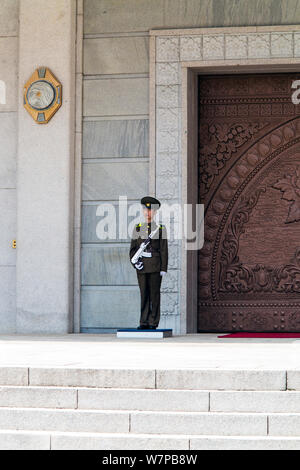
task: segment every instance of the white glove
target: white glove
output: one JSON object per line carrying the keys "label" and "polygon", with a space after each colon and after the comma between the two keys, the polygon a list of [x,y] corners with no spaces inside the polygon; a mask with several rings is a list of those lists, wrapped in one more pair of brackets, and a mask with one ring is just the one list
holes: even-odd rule
{"label": "white glove", "polygon": [[161,271],[160,274],[162,277],[165,276],[166,272],[165,271]]}

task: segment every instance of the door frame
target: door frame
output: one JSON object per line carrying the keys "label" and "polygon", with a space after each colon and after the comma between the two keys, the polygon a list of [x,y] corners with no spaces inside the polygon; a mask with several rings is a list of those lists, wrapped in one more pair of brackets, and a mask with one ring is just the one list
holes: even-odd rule
{"label": "door frame", "polygon": [[[299,80],[300,78],[300,64],[257,64],[240,65],[237,70],[236,65],[217,66],[213,67],[209,66],[193,67],[182,63],[183,88],[182,93],[186,92],[186,102],[184,108],[186,116],[183,121],[182,148],[182,153],[183,163],[182,168],[186,168],[186,174],[182,176],[182,188],[186,188],[182,198],[182,203],[196,204],[198,200],[198,123],[198,79],[199,75],[219,75],[234,74],[239,75],[249,73],[257,74],[258,73],[280,73],[299,72]],[[182,276],[182,283],[181,287],[186,289],[185,295],[186,301],[186,323],[187,333],[197,333],[198,299],[198,252],[189,250],[186,254],[183,246],[182,258],[186,263],[185,269],[186,277]],[[186,126],[184,129],[184,122]]]}
{"label": "door frame", "polygon": [[[159,150],[164,140],[166,145],[172,131],[175,140],[178,132],[178,152],[181,170],[177,176],[179,188],[178,199],[181,204],[197,204],[198,198],[198,76],[203,75],[259,73],[278,73],[299,72],[300,79],[300,25],[289,26],[216,28],[161,30],[150,30],[150,76],[149,101],[150,137],[149,184],[150,192],[159,196],[161,186],[170,184],[167,177],[163,178],[157,169],[159,161]],[[197,296],[198,266],[197,251],[186,251],[183,243],[181,243],[177,268],[179,272],[179,287],[177,297],[180,315],[180,334],[197,333]],[[159,109],[159,95],[156,87],[167,87],[171,90],[178,86],[178,120],[180,124],[178,128],[167,132],[160,128]],[[250,45],[256,41],[259,45],[262,40],[267,40],[263,48],[251,49]],[[220,56],[212,61],[216,50]],[[177,109],[173,104],[172,113]],[[223,48],[216,49],[221,43]],[[192,59],[184,60],[190,55]],[[231,58],[240,55],[236,60]],[[177,75],[175,68],[178,64]],[[169,327],[173,326],[171,321]]]}

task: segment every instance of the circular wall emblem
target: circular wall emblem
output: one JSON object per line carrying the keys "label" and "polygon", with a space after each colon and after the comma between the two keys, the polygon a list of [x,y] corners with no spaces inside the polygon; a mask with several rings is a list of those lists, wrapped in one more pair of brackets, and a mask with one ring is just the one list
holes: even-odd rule
{"label": "circular wall emblem", "polygon": [[32,83],[28,89],[27,94],[27,100],[31,107],[38,110],[41,110],[49,108],[53,102],[55,98],[56,94],[54,87],[50,83],[45,80],[39,80]]}
{"label": "circular wall emblem", "polygon": [[45,124],[49,121],[60,107],[62,103],[62,85],[55,77],[51,71],[46,67],[38,67],[24,86],[24,106],[25,108],[36,122],[40,124]]}

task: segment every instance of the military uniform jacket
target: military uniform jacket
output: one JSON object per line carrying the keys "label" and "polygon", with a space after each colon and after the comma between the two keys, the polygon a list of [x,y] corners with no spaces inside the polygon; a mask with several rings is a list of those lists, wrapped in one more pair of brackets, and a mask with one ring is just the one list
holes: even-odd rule
{"label": "military uniform jacket", "polygon": [[[168,262],[168,245],[167,234],[165,226],[160,225],[160,229],[151,240],[149,245],[145,249],[146,252],[151,252],[152,257],[141,257],[144,265],[143,269],[139,270],[138,273],[147,273],[164,271],[167,272]],[[142,242],[146,240],[151,232],[157,228],[157,224],[153,221],[151,224],[143,223],[136,225],[133,231],[129,254],[131,259],[139,248]]]}

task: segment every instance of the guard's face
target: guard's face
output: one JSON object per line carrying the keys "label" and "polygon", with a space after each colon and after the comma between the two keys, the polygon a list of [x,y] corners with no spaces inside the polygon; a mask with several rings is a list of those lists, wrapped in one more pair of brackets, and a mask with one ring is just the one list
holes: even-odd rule
{"label": "guard's face", "polygon": [[143,211],[144,217],[147,223],[150,223],[153,219],[156,213],[156,210],[152,209],[150,209],[144,208]]}

